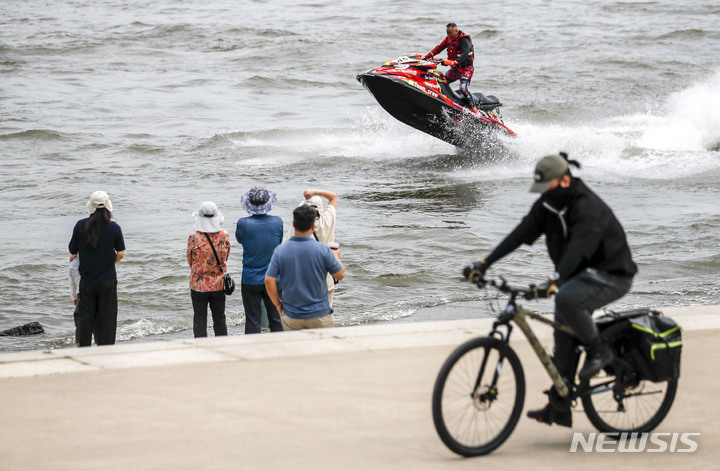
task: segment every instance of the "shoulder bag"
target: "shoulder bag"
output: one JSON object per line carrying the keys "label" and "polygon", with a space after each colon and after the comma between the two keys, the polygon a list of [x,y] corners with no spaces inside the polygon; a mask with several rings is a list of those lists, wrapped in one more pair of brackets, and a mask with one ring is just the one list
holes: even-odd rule
{"label": "shoulder bag", "polygon": [[[235,284],[230,275],[226,273],[223,278],[223,290],[226,295],[230,295],[234,292],[235,288]],[[203,233],[206,237],[211,247],[217,262],[218,267],[222,270],[222,266],[214,246],[208,234],[209,233]]]}

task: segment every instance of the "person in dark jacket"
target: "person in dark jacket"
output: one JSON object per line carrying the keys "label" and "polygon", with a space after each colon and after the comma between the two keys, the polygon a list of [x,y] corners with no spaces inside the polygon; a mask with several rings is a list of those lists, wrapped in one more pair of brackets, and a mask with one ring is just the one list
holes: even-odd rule
{"label": "person in dark jacket", "polygon": [[[542,194],[520,223],[485,259],[464,268],[463,274],[470,279],[481,278],[491,265],[524,244],[530,245],[541,236],[545,234],[548,253],[557,271],[551,280],[538,289],[539,297],[548,297],[555,291],[555,320],[574,329],[577,339],[559,330],[554,331],[555,348],[553,358],[559,372],[569,384],[574,379],[578,364],[576,341],[588,347],[588,355],[579,376],[581,381],[588,380],[614,359],[608,345],[600,336],[592,316],[593,311],[624,296],[630,289],[637,267],[633,261],[623,228],[609,207],[578,178],[571,175],[569,165],[580,166],[578,162],[569,159],[566,153],[543,157],[536,165],[533,185],[529,191]],[[544,409],[528,412],[528,416],[544,423],[571,426],[570,404],[554,407],[549,404]]]}
{"label": "person in dark jacket", "polygon": [[77,222],[74,228],[68,248],[71,255],[70,262],[80,255],[79,270],[80,277],[78,297],[76,329],[76,346],[81,347],[90,346],[93,336],[97,345],[110,345],[115,343],[116,337],[118,308],[116,264],[124,257],[125,247],[122,231],[119,225],[112,220],[113,205],[105,191],[96,191],[91,196],[86,206],[90,216]]}
{"label": "person in dark jacket", "polygon": [[469,108],[474,112],[477,112],[474,98],[468,89],[471,80],[474,72],[474,48],[470,36],[460,30],[455,23],[448,23],[446,27],[447,37],[430,52],[423,57],[426,59],[433,57],[447,48],[448,59],[443,61],[443,64],[452,67],[444,74],[449,84],[460,79],[460,92],[466,100]]}

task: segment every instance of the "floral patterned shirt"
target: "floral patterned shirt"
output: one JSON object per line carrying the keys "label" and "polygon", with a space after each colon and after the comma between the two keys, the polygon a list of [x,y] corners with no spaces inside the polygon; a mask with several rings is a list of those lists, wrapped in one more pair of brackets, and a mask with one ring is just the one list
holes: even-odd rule
{"label": "floral patterned shirt", "polygon": [[230,250],[230,243],[227,231],[223,229],[219,232],[213,233],[208,233],[211,239],[221,263],[221,267],[218,267],[216,259],[205,233],[197,231],[191,234],[188,239],[187,250],[187,260],[191,268],[190,285],[191,290],[203,292],[223,291],[223,277],[227,270],[227,261]]}

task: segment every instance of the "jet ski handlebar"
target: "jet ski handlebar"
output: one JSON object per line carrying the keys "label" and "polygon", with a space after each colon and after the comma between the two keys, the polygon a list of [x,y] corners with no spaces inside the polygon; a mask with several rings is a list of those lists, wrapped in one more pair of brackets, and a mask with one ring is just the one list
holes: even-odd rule
{"label": "jet ski handlebar", "polygon": [[425,59],[424,60],[440,65],[441,64],[447,66],[453,67],[453,66],[457,65],[457,62],[453,60],[445,59],[440,59],[433,57]]}

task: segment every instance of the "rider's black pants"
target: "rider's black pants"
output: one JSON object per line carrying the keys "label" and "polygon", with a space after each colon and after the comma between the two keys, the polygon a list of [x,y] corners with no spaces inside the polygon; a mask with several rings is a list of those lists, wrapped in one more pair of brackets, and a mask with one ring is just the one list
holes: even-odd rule
{"label": "rider's black pants", "polygon": [[556,295],[555,304],[555,319],[560,323],[567,325],[573,329],[577,336],[577,340],[568,334],[558,330],[554,332],[555,347],[554,354],[554,361],[561,375],[568,379],[574,378],[578,362],[578,357],[575,352],[576,340],[585,345],[591,345],[599,339],[599,333],[592,316],[593,311],[602,307],[622,297],[630,290],[633,278],[613,275],[589,267],[563,284]]}
{"label": "rider's black pants", "polygon": [[459,89],[461,93],[464,97],[468,103],[468,107],[472,107],[476,105],[473,95],[469,92],[468,87],[470,82],[467,78],[463,77],[460,80],[460,84]]}

